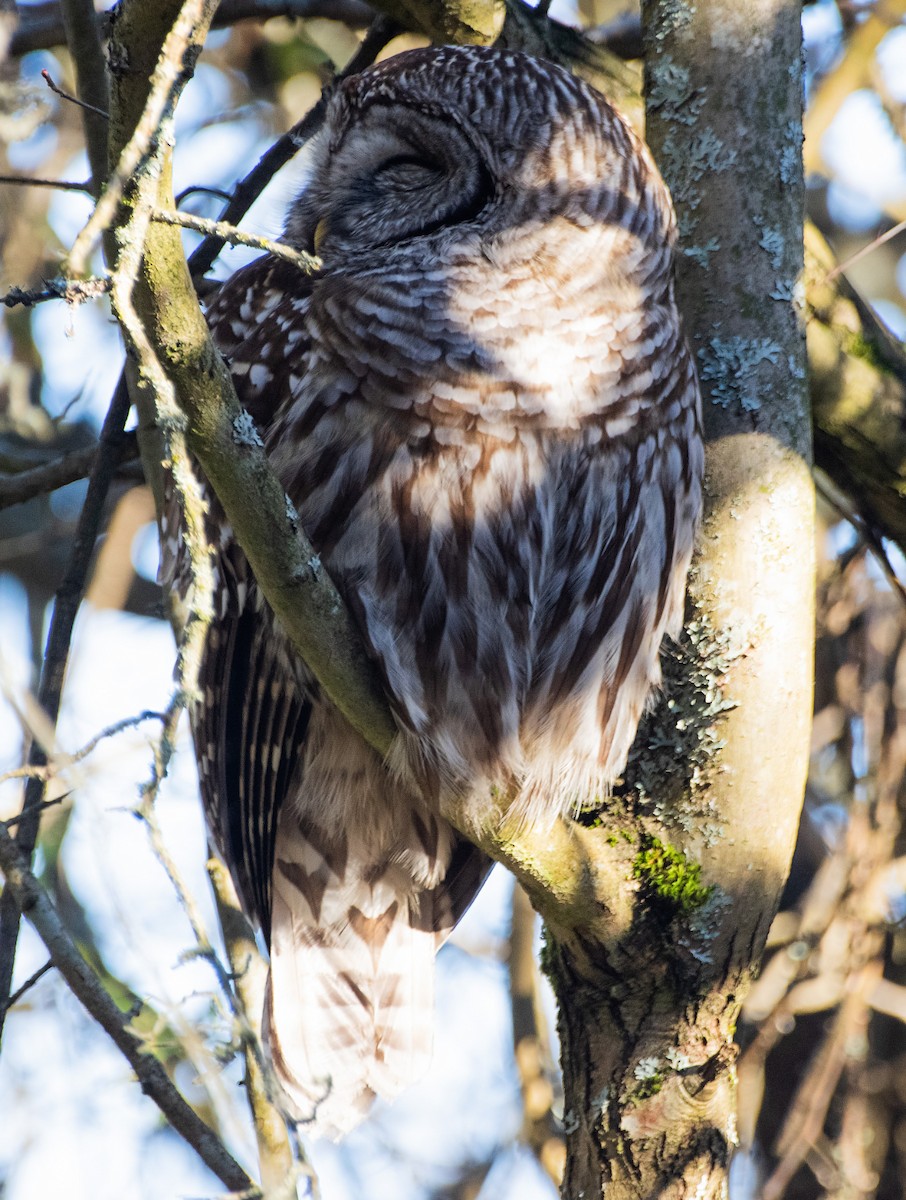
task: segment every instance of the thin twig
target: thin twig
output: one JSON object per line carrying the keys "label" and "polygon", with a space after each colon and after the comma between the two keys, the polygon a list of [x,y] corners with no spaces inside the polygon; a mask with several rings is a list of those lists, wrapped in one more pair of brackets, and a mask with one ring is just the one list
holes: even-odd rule
{"label": "thin twig", "polygon": [[[261,1017],[263,1010],[267,969],[256,945],[254,933],[241,909],[233,882],[222,861],[211,855],[207,865],[231,970],[238,1004],[240,1035],[246,1066],[244,1082],[258,1146],[261,1183],[267,1196],[296,1195],[294,1184],[299,1169],[294,1165],[293,1154],[285,1120],[270,1098],[268,1083],[270,1069],[263,1053],[261,1041]],[[316,1187],[314,1172],[305,1162],[301,1167]]]}
{"label": "thin twig", "polygon": [[816,480],[816,488],[822,497],[846,522],[852,525],[880,566],[892,588],[897,592],[901,599],[906,605],[906,586],[899,578],[891,562],[881,535],[877,532],[871,523],[863,514],[847,508],[830,489],[822,481],[819,475]]}
{"label": "thin twig", "polygon": [[273,255],[298,267],[307,274],[321,269],[320,259],[283,243],[264,237],[247,233],[223,221],[215,221],[184,212],[155,208],[151,209],[151,219],[156,222],[183,227],[221,240],[230,244],[246,246],[267,251]]}
{"label": "thin twig", "polygon": [[161,126],[172,107],[174,99],[184,82],[184,52],[205,12],[210,6],[212,0],[187,0],[166,38],[150,83],[147,103],[130,139],[123,149],[116,167],[90,218],[77,237],[69,255],[67,275],[79,276],[84,272],[89,255],[101,234],[111,226],[127,184],[133,180],[140,166],[146,158],[152,141],[159,135]]}
{"label": "thin twig", "polygon": [[11,995],[6,1003],[6,1009],[12,1008],[38,981],[54,967],[54,963],[50,959],[44,965],[35,972]]}
{"label": "thin twig", "polygon": [[208,185],[196,185],[188,186],[176,195],[175,200],[177,208],[180,208],[186,199],[193,195],[199,194],[216,197],[226,202],[230,201],[230,193],[223,189]]}
{"label": "thin twig", "polygon": [[[89,475],[97,457],[98,445],[93,445],[61,456],[43,465],[8,476],[0,476],[0,510],[51,492],[84,478]],[[123,434],[117,467],[137,459],[138,453],[136,436],[134,432]]]}
{"label": "thin twig", "polygon": [[110,290],[110,281],[108,277],[93,277],[83,280],[74,280],[59,278],[45,282],[45,288],[40,290],[30,290],[13,287],[6,293],[0,297],[0,301],[8,308],[19,306],[28,307],[54,299],[61,299],[72,305],[77,305],[105,294]]}
{"label": "thin twig", "polygon": [[152,1099],[175,1131],[185,1139],[226,1187],[234,1190],[253,1188],[252,1180],[226,1150],[217,1136],[196,1114],[172,1084],[160,1062],[150,1054],[144,1053],[141,1045],[129,1028],[129,1016],[122,1014],[81,955],[63,925],[49,897],[31,871],[16,842],[0,824],[0,867],[6,879],[4,898],[9,895],[14,906],[26,916],[46,946],[52,961],[74,994],[92,1017],[105,1031],[135,1071],[143,1091]]}
{"label": "thin twig", "polygon": [[60,190],[80,192],[88,195],[92,194],[91,185],[87,182],[59,180],[12,175],[0,175],[0,185],[9,185],[50,188]]}
{"label": "thin twig", "polygon": [[879,236],[841,263],[837,265],[826,274],[826,282],[831,282],[862,259],[906,230],[906,220],[903,220]]}
{"label": "thin twig", "polygon": [[[191,955],[209,962],[214,972],[220,989],[235,1018],[239,1012],[230,976],[215,949],[207,931],[199,906],[183,879],[163,838],[157,818],[155,804],[156,795],[165,773],[160,767],[160,751],[158,747],[152,780],[142,788],[142,801],[134,813],[146,827],[153,852],[163,868],[189,921],[196,944]],[[170,755],[174,730],[166,720],[165,729],[161,736],[161,744],[167,743],[166,758]],[[172,708],[173,725],[178,718],[183,706],[177,702]]]}
{"label": "thin twig", "polygon": [[[325,87],[319,100],[305,116],[275,142],[246,176],[235,187],[230,201],[220,215],[219,221],[231,226],[236,226],[273,177],[318,131],[322,125],[329,97],[340,82],[373,63],[379,52],[400,30],[400,26],[386,17],[380,16],[374,20],[356,53],[344,69]],[[219,236],[210,236],[189,256],[188,265],[193,276],[204,275],[210,268],[225,244],[226,239]]]}
{"label": "thin twig", "polygon": [[[109,489],[121,452],[123,429],[130,407],[129,391],[122,380],[113,397],[100,435],[96,461],[89,482],[84,505],[79,518],[70,558],[55,600],[37,697],[52,726],[56,724],[75,617],[81,601]],[[4,890],[0,903],[0,1038],[3,1030],[4,1003],[9,996],[19,928],[19,912],[11,891]],[[26,866],[30,861],[38,831],[38,818],[45,785],[39,780],[28,780],[22,809],[30,815],[20,823],[17,842]],[[33,741],[28,766],[43,766],[46,762],[44,750]]]}
{"label": "thin twig", "polygon": [[0,775],[0,784],[16,779],[31,778],[46,782],[71,766],[82,761],[92,753],[102,741],[149,720],[164,722],[167,714],[158,711],[146,710],[137,715],[123,719],[106,727],[76,752],[59,756],[52,762],[42,765],[27,765],[10,771]]}
{"label": "thin twig", "polygon": [[[11,830],[33,815],[33,809],[22,809],[19,814],[0,822],[7,830]],[[38,805],[38,815],[49,809],[59,806],[72,796],[72,792],[68,792],[49,800],[45,799]],[[40,768],[22,768],[28,770],[40,771]]]}
{"label": "thin twig", "polygon": [[97,114],[107,120],[109,115],[105,110],[81,100],[59,87],[55,82],[47,69],[43,69],[41,72],[42,77],[50,90],[59,96],[64,100],[90,112]]}

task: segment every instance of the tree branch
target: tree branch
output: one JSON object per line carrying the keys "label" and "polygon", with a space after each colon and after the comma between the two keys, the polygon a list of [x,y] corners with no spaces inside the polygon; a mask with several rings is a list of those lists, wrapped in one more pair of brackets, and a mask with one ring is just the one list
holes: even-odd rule
{"label": "tree branch", "polygon": [[320,268],[320,259],[287,245],[262,236],[247,233],[224,221],[215,221],[180,211],[154,208],[151,212],[152,221],[168,224],[198,232],[222,242],[264,250],[274,256],[290,263],[307,273]]}
{"label": "tree branch", "polygon": [[[271,1102],[268,1090],[267,1070],[262,1049],[260,1024],[263,1011],[267,968],[258,950],[253,932],[241,909],[232,879],[222,862],[212,856],[207,865],[234,982],[241,1038],[246,1064],[244,1083],[252,1116],[258,1146],[261,1182],[268,1200],[295,1197],[296,1168],[285,1122],[278,1108]],[[307,1165],[303,1168],[311,1180],[314,1173]]]}
{"label": "tree branch", "polygon": [[[53,491],[84,478],[90,474],[98,453],[98,445],[68,453],[46,464],[11,475],[0,475],[0,510]],[[124,433],[118,452],[115,465],[119,467],[137,459],[137,446],[135,433]]]}
{"label": "tree branch", "polygon": [[373,0],[373,6],[405,28],[415,28],[437,43],[481,44],[490,45],[502,32],[507,13],[506,0]]}
{"label": "tree branch", "polygon": [[814,425],[816,462],[842,492],[851,498],[868,524],[906,551],[906,354],[844,277],[829,278],[835,266],[832,252],[815,227],[808,224],[805,236],[806,255],[805,272],[810,395]]}
{"label": "tree branch", "polygon": [[[128,391],[123,384],[116,391],[102,428],[95,462],[77,529],[69,562],[55,600],[37,698],[52,725],[57,720],[73,627],[84,589],[111,481],[122,452],[123,429],[130,406]],[[9,997],[19,929],[19,913],[12,889],[4,889],[0,902],[0,1034],[2,1038],[6,1001]],[[22,819],[19,824],[17,846],[27,866],[30,861],[38,833],[40,810],[44,795],[44,783],[37,779],[30,779],[25,790]],[[47,757],[36,740],[32,745],[28,760],[29,766],[43,766]]]}
{"label": "tree branch", "polygon": [[[374,18],[371,8],[361,0],[223,0],[212,23],[212,28],[225,28],[244,20],[265,20],[280,16],[290,19],[324,18],[341,21],[354,28],[364,28]],[[18,57],[36,50],[46,50],[65,44],[66,38],[60,3],[54,2],[22,6],[19,15],[19,23],[11,38],[8,52],[11,57]],[[111,12],[96,13],[95,22],[99,37],[106,40],[110,34]]]}
{"label": "tree branch", "polygon": [[61,8],[66,39],[76,77],[78,95],[89,163],[91,168],[93,195],[98,198],[108,174],[107,143],[107,114],[109,106],[109,95],[106,67],[93,0],[61,0]]}
{"label": "tree branch", "polygon": [[64,299],[67,303],[75,305],[102,295],[109,291],[110,281],[105,276],[78,281],[60,278],[51,281],[41,290],[25,290],[14,286],[0,298],[0,303],[9,308],[21,306],[28,308],[53,299]]}
{"label": "tree branch", "polygon": [[[4,826],[0,825],[0,867],[7,881],[3,893],[30,922],[46,946],[52,961],[72,991],[95,1021],[102,1027],[133,1068],[143,1091],[153,1100],[172,1126],[196,1151],[212,1172],[231,1190],[254,1188],[253,1182],[227,1152],[215,1134],[204,1124],[174,1087],[157,1059],[142,1051],[140,1044],[130,1030],[128,1018],[121,1013],[80,954],[62,924],[49,898],[28,867],[25,857]],[[0,1003],[0,1018],[5,1014]]]}
{"label": "tree branch", "polygon": [[[321,97],[305,116],[285,133],[272,145],[255,166],[237,185],[219,218],[219,223],[236,226],[273,177],[317,132],[323,121],[328,94],[344,79],[357,73],[373,62],[379,52],[400,30],[400,26],[386,17],[378,17],[372,24],[356,53],[347,65],[322,92]],[[210,234],[190,256],[188,266],[193,276],[204,275],[210,268],[225,243],[225,238]]]}

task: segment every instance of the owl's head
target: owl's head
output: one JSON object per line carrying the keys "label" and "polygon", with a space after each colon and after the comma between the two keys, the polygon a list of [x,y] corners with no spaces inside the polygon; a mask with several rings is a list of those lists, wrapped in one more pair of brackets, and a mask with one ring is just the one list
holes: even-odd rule
{"label": "owl's head", "polygon": [[668,195],[644,146],[602,96],[554,64],[502,49],[453,46],[406,52],[345,81],[331,99],[323,130],[315,147],[310,182],[290,211],[285,235],[292,244],[320,254],[328,267],[373,267],[390,257],[430,256],[442,267],[459,249],[494,260],[524,242],[526,257],[536,256],[538,238],[556,222],[589,234],[619,227],[644,244],[662,248],[672,242],[672,212]]}

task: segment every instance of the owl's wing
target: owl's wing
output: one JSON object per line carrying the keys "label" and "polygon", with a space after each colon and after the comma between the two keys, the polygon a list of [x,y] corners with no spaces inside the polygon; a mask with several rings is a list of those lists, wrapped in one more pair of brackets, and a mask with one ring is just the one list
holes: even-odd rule
{"label": "owl's wing", "polygon": [[[263,928],[272,955],[265,1028],[284,1108],[313,1132],[335,1136],[360,1119],[376,1093],[389,1098],[428,1068],[433,1038],[433,957],[479,889],[492,863],[396,783],[381,761],[323,699],[268,609],[215,496],[208,496],[208,520],[216,574],[215,619],[208,632],[200,676],[202,697],[192,716],[203,798],[209,823],[249,911]],[[240,398],[271,450],[279,446],[292,469],[296,458],[278,420],[283,406],[293,403],[292,379],[303,378],[312,346],[306,320],[310,280],[288,264],[261,259],[225,284],[209,313],[210,325],[231,369]],[[177,548],[174,572],[185,590],[192,579],[187,553]],[[296,501],[305,500],[301,485],[289,484]],[[350,475],[347,486],[354,490],[368,485]]]}
{"label": "owl's wing", "polygon": [[[271,878],[278,814],[301,762],[311,709],[311,691],[304,672],[263,601],[250,569],[216,497],[207,489],[206,533],[214,552],[214,618],[207,636],[199,673],[200,702],[193,708],[192,721],[202,799],[210,829],[232,873],[245,908],[270,938]],[[262,379],[272,380],[268,359],[275,345],[258,316],[271,295],[302,299],[311,284],[299,270],[270,259],[259,259],[225,283],[207,314],[212,333],[229,364],[250,362],[259,368],[234,371],[238,397],[264,434],[286,392],[278,386],[261,387]],[[175,495],[171,489],[163,521],[161,576],[185,600],[191,586],[192,572]]]}
{"label": "owl's wing", "polygon": [[299,771],[312,705],[287,661],[272,625],[252,603],[237,617],[231,617],[211,627],[199,677],[203,700],[193,722],[202,800],[219,849],[228,864],[247,911],[259,923],[267,940],[270,936],[272,869],[278,816],[295,774]]}

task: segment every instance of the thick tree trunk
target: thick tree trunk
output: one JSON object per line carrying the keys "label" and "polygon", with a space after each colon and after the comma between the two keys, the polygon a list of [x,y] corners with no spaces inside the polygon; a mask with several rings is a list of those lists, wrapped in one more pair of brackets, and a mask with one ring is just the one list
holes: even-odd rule
{"label": "thick tree trunk", "polygon": [[667,652],[665,694],[640,734],[623,793],[588,833],[586,867],[601,907],[590,927],[562,924],[548,913],[548,969],[560,1004],[568,1157],[563,1193],[568,1199],[724,1196],[735,1125],[733,1030],[740,1004],[760,957],[791,857],[807,764],[813,623],[813,511],[804,340],[797,300],[802,255],[800,9],[776,0],[700,0],[695,6],[651,0],[646,5],[648,137],[676,201],[680,226],[679,294],[703,386],[709,451],[705,518],[691,581],[687,628],[680,646]]}

